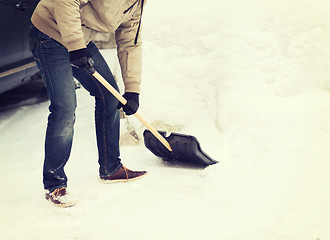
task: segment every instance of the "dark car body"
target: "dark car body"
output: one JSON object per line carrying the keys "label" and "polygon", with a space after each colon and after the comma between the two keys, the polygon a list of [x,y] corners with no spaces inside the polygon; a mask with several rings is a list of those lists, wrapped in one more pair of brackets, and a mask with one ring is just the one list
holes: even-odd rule
{"label": "dark car body", "polygon": [[30,18],[39,0],[0,0],[0,93],[8,91],[29,82],[32,79],[38,75],[38,71],[31,52],[29,48],[29,32],[31,24]]}

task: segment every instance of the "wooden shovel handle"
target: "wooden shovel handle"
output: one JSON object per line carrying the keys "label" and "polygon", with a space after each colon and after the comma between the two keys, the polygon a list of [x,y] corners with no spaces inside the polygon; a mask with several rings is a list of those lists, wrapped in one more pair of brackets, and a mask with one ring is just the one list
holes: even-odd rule
{"label": "wooden shovel handle", "polygon": [[[159,133],[150,123],[148,123],[137,111],[134,115],[154,136],[170,151],[172,152],[172,149],[170,145],[166,139],[161,135]],[[105,87],[124,105],[127,103],[127,100],[113,87],[96,71],[95,72],[91,74]]]}

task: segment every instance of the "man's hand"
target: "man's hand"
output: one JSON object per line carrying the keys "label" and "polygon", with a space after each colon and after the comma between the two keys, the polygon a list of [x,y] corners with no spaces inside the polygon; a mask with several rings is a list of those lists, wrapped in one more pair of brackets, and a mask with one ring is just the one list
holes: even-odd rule
{"label": "man's hand", "polygon": [[89,73],[93,74],[95,71],[94,67],[93,69],[94,63],[94,62],[87,48],[83,48],[81,49],[80,49],[69,52],[69,59],[71,63],[74,67],[86,69]]}
{"label": "man's hand", "polygon": [[138,93],[130,92],[126,92],[123,96],[127,101],[127,102],[124,106],[120,101],[117,107],[117,109],[121,109],[119,108],[123,107],[123,111],[124,111],[126,115],[132,115],[136,113],[139,107],[139,95]]}

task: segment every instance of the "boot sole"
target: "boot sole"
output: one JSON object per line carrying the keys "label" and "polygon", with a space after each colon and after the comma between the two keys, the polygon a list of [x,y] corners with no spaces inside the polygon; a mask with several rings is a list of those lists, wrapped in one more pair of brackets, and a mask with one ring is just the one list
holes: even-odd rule
{"label": "boot sole", "polygon": [[72,207],[76,205],[78,201],[74,201],[76,202],[72,202],[64,204],[54,204],[53,202],[54,206],[55,206],[59,208],[65,208]]}
{"label": "boot sole", "polygon": [[78,200],[69,202],[67,203],[54,203],[51,199],[50,197],[46,197],[46,200],[53,204],[56,207],[61,208],[65,208],[72,207],[78,203]]}
{"label": "boot sole", "polygon": [[142,175],[134,178],[126,179],[117,179],[113,180],[101,179],[100,177],[99,181],[104,184],[120,183],[124,183],[134,181],[140,179],[146,175],[148,174],[146,173]]}

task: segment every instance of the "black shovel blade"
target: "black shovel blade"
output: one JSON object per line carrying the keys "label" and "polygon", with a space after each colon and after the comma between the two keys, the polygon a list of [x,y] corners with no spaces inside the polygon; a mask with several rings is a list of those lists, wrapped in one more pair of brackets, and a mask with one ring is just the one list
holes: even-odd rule
{"label": "black shovel blade", "polygon": [[172,149],[172,152],[167,149],[149,130],[145,130],[143,134],[144,136],[144,141],[145,145],[152,153],[166,161],[178,161],[203,167],[214,164],[218,162],[213,159],[209,156],[203,152],[197,139],[193,136],[176,133],[172,133],[166,138],[166,131],[158,131],[169,143]]}

